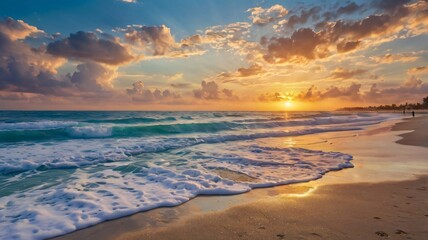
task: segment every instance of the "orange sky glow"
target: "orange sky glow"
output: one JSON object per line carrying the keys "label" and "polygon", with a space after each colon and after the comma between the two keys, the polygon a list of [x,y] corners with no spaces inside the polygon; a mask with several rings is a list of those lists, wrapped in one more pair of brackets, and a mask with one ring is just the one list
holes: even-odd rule
{"label": "orange sky glow", "polygon": [[[201,7],[182,2],[187,8],[166,8],[168,2],[142,3],[138,1],[106,3],[106,9],[121,9],[130,16],[114,19],[106,25],[103,16],[90,10],[84,15],[88,25],[66,22],[59,29],[49,11],[35,10],[41,17],[38,21],[30,13],[10,11],[11,16],[0,20],[0,109],[117,110],[246,110],[269,111],[332,110],[347,107],[420,102],[428,93],[428,3],[422,0],[366,1],[337,2],[321,5],[316,1],[293,3],[286,1],[253,1],[231,3],[220,1],[212,6],[210,12],[200,15]],[[77,17],[76,12],[54,5],[50,7],[70,16]],[[130,14],[138,11],[154,11],[158,14],[142,20],[142,15]],[[192,12],[197,19],[190,19]],[[181,25],[178,20],[187,22]]]}

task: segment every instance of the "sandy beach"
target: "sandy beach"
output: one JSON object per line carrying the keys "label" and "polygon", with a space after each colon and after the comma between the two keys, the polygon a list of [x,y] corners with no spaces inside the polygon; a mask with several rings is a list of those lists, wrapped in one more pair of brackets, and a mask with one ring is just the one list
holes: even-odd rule
{"label": "sandy beach", "polygon": [[60,237],[55,239],[428,239],[428,176],[424,175],[428,168],[426,157],[428,153],[426,129],[428,116],[407,119],[397,124],[393,122],[384,123],[363,131],[321,134],[316,136],[303,136],[295,138],[270,139],[268,145],[276,145],[303,146],[315,149],[338,150],[350,153],[354,156],[354,168],[328,173],[320,180],[271,188],[257,189],[245,194],[229,196],[201,196],[177,207],[158,209],[107,222]]}
{"label": "sandy beach", "polygon": [[223,212],[207,214],[202,216],[196,217],[178,224],[153,231],[148,229],[144,231],[126,234],[118,239],[375,239],[379,238],[400,239],[424,239],[428,238],[427,189],[428,180],[426,176],[413,181],[393,182],[374,184],[362,184],[330,185],[321,187],[309,196],[299,197],[280,196],[233,208]]}

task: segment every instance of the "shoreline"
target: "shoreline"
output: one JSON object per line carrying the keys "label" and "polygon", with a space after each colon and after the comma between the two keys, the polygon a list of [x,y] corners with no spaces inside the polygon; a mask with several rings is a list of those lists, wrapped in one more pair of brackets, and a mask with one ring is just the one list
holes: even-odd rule
{"label": "shoreline", "polygon": [[[363,160],[365,154],[370,156],[371,152],[364,152],[364,146],[357,147],[339,143],[340,138],[355,140],[348,136],[356,134],[363,146],[365,139],[372,139],[375,143],[379,143],[379,139],[386,138],[393,138],[390,144],[407,142],[409,130],[414,128],[413,134],[424,132],[416,130],[424,124],[414,124],[415,119],[427,123],[428,117],[418,117],[392,126],[391,123],[357,133],[342,133],[322,134],[314,137],[316,138],[326,135],[328,140],[320,144],[309,144],[314,136],[304,136],[296,138],[297,146],[300,139],[315,149],[321,145],[328,151],[340,149],[345,150],[355,148],[361,152],[361,158],[357,153],[353,162],[356,168],[327,173],[322,179],[309,182],[262,189],[256,189],[244,194],[228,196],[199,196],[182,205],[170,208],[160,208],[109,221],[59,237],[54,239],[81,239],[85,238],[98,239],[139,239],[143,237],[149,239],[181,239],[177,233],[183,233],[182,238],[203,239],[199,237],[207,232],[219,239],[239,238],[246,239],[251,239],[250,235],[246,235],[238,232],[246,227],[249,223],[241,222],[241,217],[247,219],[238,214],[247,211],[266,211],[267,216],[275,215],[279,209],[270,209],[266,202],[276,201],[292,203],[288,209],[281,205],[281,211],[290,212],[299,215],[293,208],[307,204],[318,196],[330,197],[330,201],[337,201],[338,197],[332,196],[341,188],[351,188],[355,191],[345,192],[346,196],[354,194],[362,186],[361,193],[368,186],[375,188],[370,195],[374,195],[389,184],[409,184],[408,179],[416,178],[412,174],[402,177],[403,173],[393,167],[390,172],[386,171],[383,174],[388,176],[377,176],[365,177],[369,175],[373,175],[373,171],[381,167],[372,162],[372,166],[367,168],[367,161]],[[227,219],[232,214],[240,216],[239,224],[231,228],[228,235],[215,235],[219,230],[214,227],[226,226]],[[288,234],[279,233],[275,236],[266,235],[260,236],[272,239],[280,239],[282,235],[289,237],[293,229],[301,228],[308,224],[301,222],[304,226],[292,225],[284,228]],[[427,176],[412,180],[411,184],[422,184],[426,186]],[[305,239],[320,236],[314,235],[303,236],[293,235],[297,238]],[[317,235],[335,237],[327,232],[318,231]],[[409,146],[399,145],[399,154],[401,149],[414,148]],[[274,221],[270,221],[267,225],[273,227],[279,224]],[[395,175],[401,175],[397,182],[391,182]],[[399,135],[404,138],[397,137],[397,131],[406,131],[406,133]],[[266,205],[263,209],[256,209],[259,204]],[[360,183],[362,179],[368,179],[370,183]],[[394,187],[388,188],[390,193],[398,187]],[[388,156],[379,156],[384,160],[388,160]],[[351,236],[344,235],[341,237],[356,239]],[[219,220],[217,225],[212,224],[215,219]],[[297,196],[301,196],[297,200],[290,201]],[[417,150],[428,153],[427,149]],[[356,199],[362,200],[360,193]],[[426,192],[411,194],[425,194],[427,198]],[[195,223],[201,230],[195,229]],[[401,230],[410,233],[415,231]],[[413,137],[413,141],[417,141],[417,137]],[[355,174],[348,174],[357,170]],[[399,196],[405,194],[400,191]],[[285,217],[285,213],[278,217]],[[417,221],[424,221],[423,217]],[[330,225],[328,229],[335,229]],[[372,233],[366,237],[373,237]],[[333,217],[328,222],[334,221]],[[366,206],[358,208],[366,209]],[[312,209],[314,213],[318,209]],[[288,222],[288,218],[282,220]],[[242,208],[246,210],[235,210]],[[233,221],[228,223],[233,225]],[[378,199],[383,196],[377,196]],[[395,209],[387,209],[391,211]]]}

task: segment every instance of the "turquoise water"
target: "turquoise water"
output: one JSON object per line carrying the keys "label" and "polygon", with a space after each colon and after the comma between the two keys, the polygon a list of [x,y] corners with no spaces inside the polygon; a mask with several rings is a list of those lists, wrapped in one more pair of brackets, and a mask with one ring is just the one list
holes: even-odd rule
{"label": "turquoise water", "polygon": [[[289,113],[269,112],[83,112],[61,111],[0,111],[0,230],[0,239],[41,239],[66,233],[107,220],[163,206],[175,206],[201,194],[237,194],[256,188],[305,181],[319,178],[328,171],[351,167],[352,156],[345,153],[317,151],[300,148],[270,148],[257,143],[261,139],[312,134],[324,132],[356,130],[398,117],[393,114],[318,112],[293,112]],[[241,182],[221,177],[218,170],[247,175],[251,181]]]}

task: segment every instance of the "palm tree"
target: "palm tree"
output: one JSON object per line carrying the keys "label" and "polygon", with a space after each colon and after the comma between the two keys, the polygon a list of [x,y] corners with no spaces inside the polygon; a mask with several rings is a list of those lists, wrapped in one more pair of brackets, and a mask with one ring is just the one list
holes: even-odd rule
{"label": "palm tree", "polygon": [[424,98],[423,99],[423,106],[428,107],[428,96]]}

